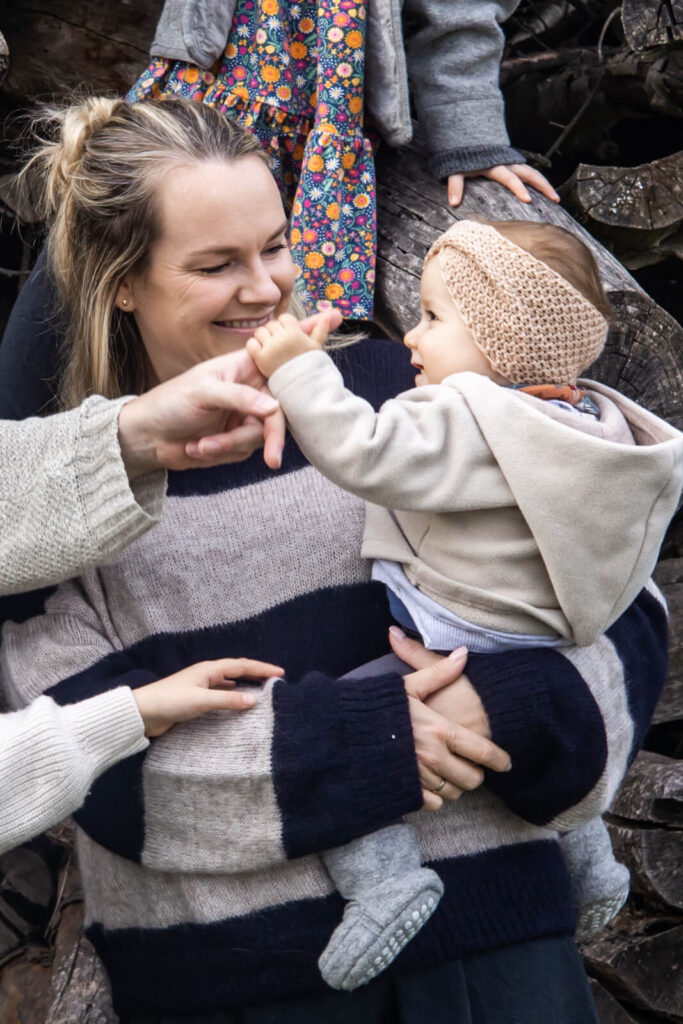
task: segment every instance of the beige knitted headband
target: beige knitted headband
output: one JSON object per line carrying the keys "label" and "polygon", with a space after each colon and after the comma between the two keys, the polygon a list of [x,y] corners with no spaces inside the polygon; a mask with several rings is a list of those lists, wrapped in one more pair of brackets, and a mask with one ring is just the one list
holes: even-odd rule
{"label": "beige knitted headband", "polygon": [[437,254],[444,281],[475,341],[494,369],[514,384],[573,384],[580,373],[598,357],[606,341],[607,323],[597,309],[560,275],[487,224],[465,220],[457,223],[437,239],[428,252],[426,261]]}

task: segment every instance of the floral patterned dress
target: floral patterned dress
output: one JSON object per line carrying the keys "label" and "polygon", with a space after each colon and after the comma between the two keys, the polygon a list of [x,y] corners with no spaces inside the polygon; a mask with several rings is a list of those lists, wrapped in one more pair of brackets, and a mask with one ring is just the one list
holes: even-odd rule
{"label": "floral patterned dress", "polygon": [[362,130],[366,0],[303,0],[294,4],[281,0],[238,0],[226,51],[209,72],[192,65],[156,57],[129,92],[128,99],[134,102],[150,97],[179,96],[210,104],[254,133],[271,156],[273,169],[290,215],[290,243],[299,278],[299,293],[309,310],[334,305],[348,318],[372,317],[375,270],[376,224],[375,178],[372,145]]}

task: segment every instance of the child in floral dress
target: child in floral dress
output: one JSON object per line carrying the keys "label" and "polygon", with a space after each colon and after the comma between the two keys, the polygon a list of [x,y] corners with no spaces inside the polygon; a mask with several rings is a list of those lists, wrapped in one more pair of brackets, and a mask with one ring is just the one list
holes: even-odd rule
{"label": "child in floral dress", "polygon": [[[127,96],[131,102],[169,94],[211,104],[256,134],[268,152],[291,219],[290,240],[302,298],[308,307],[321,309],[333,303],[347,318],[371,319],[373,310],[376,238],[376,191],[373,148],[378,136],[369,137],[365,111],[390,145],[407,144],[412,132],[407,83],[408,70],[433,174],[448,178],[451,203],[460,202],[464,177],[481,173],[508,186],[520,199],[529,200],[524,180],[556,200],[555,192],[539,172],[525,166],[521,155],[508,144],[497,77],[502,41],[499,23],[511,14],[519,0],[465,5],[440,0],[342,0],[302,0],[293,4],[272,0],[167,0],[152,48],[154,59]],[[411,27],[404,50],[400,8]]]}

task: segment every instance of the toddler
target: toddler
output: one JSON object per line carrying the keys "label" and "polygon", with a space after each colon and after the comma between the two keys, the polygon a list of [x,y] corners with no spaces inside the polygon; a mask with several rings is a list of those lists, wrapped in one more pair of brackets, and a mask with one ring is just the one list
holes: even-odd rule
{"label": "toddler", "polygon": [[[335,366],[323,350],[325,323],[310,338],[288,314],[257,330],[246,346],[284,409],[293,433],[310,462],[331,480],[368,501],[362,553],[373,560],[373,577],[386,585],[393,614],[400,625],[419,634],[427,647],[446,651],[465,644],[473,653],[592,644],[620,616],[647,581],[681,490],[683,434],[603,384],[576,379],[599,355],[606,339],[608,307],[590,249],[571,233],[551,225],[520,222],[482,223],[462,220],[441,236],[427,253],[421,283],[422,320],[405,338],[417,371],[415,388],[384,404],[379,412],[346,389]],[[437,873],[423,866],[411,826],[398,824],[322,855],[329,873],[348,905],[319,962],[324,979],[335,988],[356,988],[384,969],[434,911],[443,888]],[[628,896],[628,871],[614,860],[605,826],[597,819],[562,840],[579,907],[577,937],[586,937],[609,921]]]}

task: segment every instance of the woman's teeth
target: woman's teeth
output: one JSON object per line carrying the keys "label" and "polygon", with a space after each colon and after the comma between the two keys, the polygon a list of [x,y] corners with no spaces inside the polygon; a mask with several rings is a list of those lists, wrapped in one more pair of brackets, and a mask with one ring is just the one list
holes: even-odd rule
{"label": "woman's teeth", "polygon": [[269,314],[258,319],[242,320],[233,320],[215,321],[214,323],[218,326],[229,329],[247,329],[252,330],[264,325],[270,320],[271,315]]}

